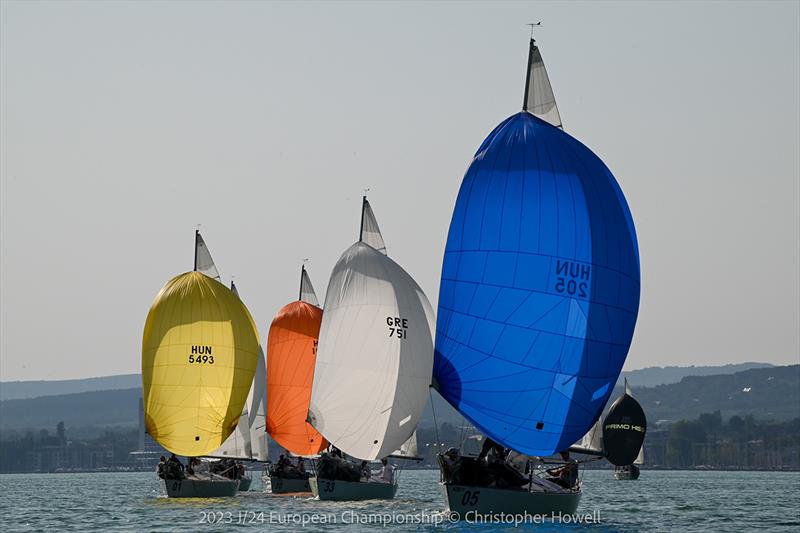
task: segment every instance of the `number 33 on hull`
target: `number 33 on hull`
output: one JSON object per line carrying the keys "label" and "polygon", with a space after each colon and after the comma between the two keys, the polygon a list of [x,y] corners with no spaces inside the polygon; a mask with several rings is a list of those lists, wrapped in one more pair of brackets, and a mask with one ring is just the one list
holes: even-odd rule
{"label": "number 33 on hull", "polygon": [[339,480],[330,480],[314,478],[310,478],[309,481],[313,495],[321,500],[342,501],[353,501],[375,499],[393,499],[396,494],[398,488],[397,483],[365,482],[363,481],[355,482],[351,482]]}

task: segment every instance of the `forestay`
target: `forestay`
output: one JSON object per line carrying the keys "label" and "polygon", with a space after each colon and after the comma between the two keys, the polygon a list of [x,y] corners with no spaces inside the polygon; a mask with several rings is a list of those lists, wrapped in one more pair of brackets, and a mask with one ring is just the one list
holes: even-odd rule
{"label": "forestay", "polygon": [[[417,283],[396,263],[386,255],[382,237],[374,223],[375,233],[362,231],[361,235],[384,249],[380,251],[367,242],[357,242],[344,252],[334,268],[327,289],[308,420],[334,445],[353,457],[371,460],[389,455],[411,437],[424,407],[431,378],[433,313],[427,298]],[[362,220],[375,220],[365,199]]]}

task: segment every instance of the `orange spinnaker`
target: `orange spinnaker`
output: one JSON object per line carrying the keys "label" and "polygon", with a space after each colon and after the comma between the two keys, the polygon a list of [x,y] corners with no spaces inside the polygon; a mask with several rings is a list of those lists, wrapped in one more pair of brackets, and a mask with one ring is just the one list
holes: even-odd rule
{"label": "orange spinnaker", "polygon": [[284,306],[275,317],[269,330],[267,358],[267,431],[277,443],[296,455],[316,455],[328,446],[327,440],[306,421],[311,396],[316,354],[316,347],[322,319],[322,309],[300,300]]}

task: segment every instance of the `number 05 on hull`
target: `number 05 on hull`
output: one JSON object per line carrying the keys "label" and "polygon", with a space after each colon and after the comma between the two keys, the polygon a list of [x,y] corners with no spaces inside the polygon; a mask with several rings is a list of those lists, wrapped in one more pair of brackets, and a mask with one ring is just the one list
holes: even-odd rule
{"label": "number 05 on hull", "polygon": [[580,491],[546,491],[536,492],[525,490],[515,490],[465,486],[445,483],[442,485],[449,510],[458,514],[459,518],[469,520],[473,517],[484,516],[495,514],[523,514],[536,515],[544,517],[561,514],[566,515],[575,513],[577,509],[581,495]]}

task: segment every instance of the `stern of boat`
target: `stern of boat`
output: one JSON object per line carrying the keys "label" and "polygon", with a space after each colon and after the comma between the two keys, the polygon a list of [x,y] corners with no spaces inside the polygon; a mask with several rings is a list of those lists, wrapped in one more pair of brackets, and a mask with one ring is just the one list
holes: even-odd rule
{"label": "stern of boat", "polygon": [[460,518],[469,520],[471,516],[477,517],[495,514],[525,515],[523,514],[536,515],[546,518],[559,515],[574,514],[577,510],[581,495],[580,488],[572,491],[548,492],[534,492],[523,489],[506,489],[459,485],[442,483],[448,510],[457,514]]}
{"label": "stern of boat", "polygon": [[231,497],[237,494],[239,486],[239,481],[222,478],[216,479],[204,479],[188,477],[183,479],[164,479],[165,492],[169,498],[206,498]]}
{"label": "stern of boat", "polygon": [[337,480],[319,479],[314,476],[308,480],[313,494],[321,500],[342,501],[354,501],[378,499],[394,499],[398,487],[397,483],[364,482],[352,482]]}

